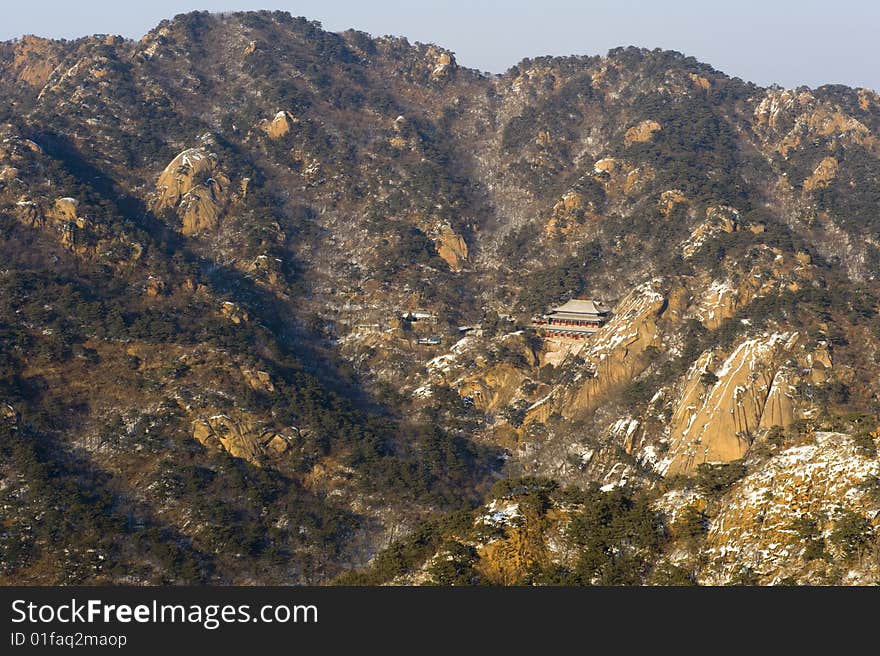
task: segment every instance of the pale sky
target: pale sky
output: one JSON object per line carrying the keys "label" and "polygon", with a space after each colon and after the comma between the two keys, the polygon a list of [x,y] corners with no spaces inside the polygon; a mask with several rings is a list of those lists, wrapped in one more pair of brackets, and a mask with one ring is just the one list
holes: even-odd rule
{"label": "pale sky", "polygon": [[490,72],[502,72],[526,56],[581,54],[603,54],[613,47],[630,45],[677,50],[714,66],[725,73],[764,85],[777,83],[787,87],[835,83],[880,89],[880,2],[869,0],[725,0],[658,0],[653,2],[629,0],[546,0],[540,1],[508,0],[428,1],[410,0],[310,0],[288,1],[264,0],[155,0],[131,3],[124,0],[0,0],[0,41],[28,33],[42,36],[71,38],[96,33],[114,33],[137,39],[162,19],[197,8],[215,11],[258,9],[281,9],[322,22],[326,30],[341,31],[351,27],[376,35],[397,34],[414,41],[436,43],[454,51],[460,64]]}

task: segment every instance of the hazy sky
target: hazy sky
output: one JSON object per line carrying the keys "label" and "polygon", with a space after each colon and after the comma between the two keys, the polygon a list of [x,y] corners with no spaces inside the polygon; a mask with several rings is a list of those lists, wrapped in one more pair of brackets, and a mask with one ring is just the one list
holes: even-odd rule
{"label": "hazy sky", "polygon": [[164,18],[195,9],[223,10],[280,9],[321,21],[326,29],[339,31],[352,27],[377,35],[404,35],[412,41],[433,42],[453,50],[461,64],[486,71],[501,72],[523,58],[549,54],[603,54],[611,47],[627,45],[678,50],[708,63],[730,75],[766,85],[772,83],[790,86],[836,83],[880,89],[880,3],[875,0],[727,0],[723,2],[686,0],[648,1],[618,0],[563,0],[523,1],[474,0],[445,2],[410,0],[231,0],[153,0],[149,2],[48,0],[2,0],[0,41],[25,34],[70,38],[92,33],[113,33],[138,38]]}

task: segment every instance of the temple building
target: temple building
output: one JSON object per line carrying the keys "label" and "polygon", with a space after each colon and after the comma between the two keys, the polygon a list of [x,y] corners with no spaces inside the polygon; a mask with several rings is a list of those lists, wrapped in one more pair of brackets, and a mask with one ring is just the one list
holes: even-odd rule
{"label": "temple building", "polygon": [[572,299],[538,318],[534,319],[531,325],[544,337],[575,339],[584,339],[598,330],[607,320],[609,313],[599,303],[592,300]]}

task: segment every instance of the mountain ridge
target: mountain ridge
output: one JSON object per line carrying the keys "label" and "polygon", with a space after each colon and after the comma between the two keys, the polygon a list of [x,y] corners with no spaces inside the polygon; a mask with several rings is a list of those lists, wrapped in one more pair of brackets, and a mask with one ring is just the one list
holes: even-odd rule
{"label": "mountain ridge", "polygon": [[[606,56],[526,59],[495,77],[466,69],[441,47],[355,32],[327,33],[317,23],[272,12],[215,15],[196,12],[162,22],[137,42],[98,35],[67,43],[28,40],[0,43],[0,208],[2,308],[3,495],[11,519],[3,527],[4,581],[230,582],[428,581],[516,583],[777,582],[869,582],[877,577],[875,468],[880,362],[879,280],[880,98],[870,91],[836,86],[789,90],[748,84],[676,52],[619,47]],[[784,518],[768,529],[784,553],[761,562],[757,546],[741,561],[709,558],[724,534],[756,537],[750,523],[731,533],[728,516],[742,519],[742,495],[785,460],[807,469],[837,457],[854,465],[849,489],[797,487],[803,518],[766,501],[767,516]],[[532,316],[571,298],[600,298],[614,309],[610,321],[583,343],[544,338],[528,327]],[[76,522],[95,523],[101,541],[30,519],[77,485]],[[59,537],[82,563],[74,569],[51,543]],[[96,507],[111,508],[112,527],[93,519]]]}

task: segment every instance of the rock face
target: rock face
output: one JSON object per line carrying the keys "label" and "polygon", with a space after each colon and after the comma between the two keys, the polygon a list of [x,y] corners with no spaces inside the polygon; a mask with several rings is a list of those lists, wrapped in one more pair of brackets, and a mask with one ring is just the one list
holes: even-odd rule
{"label": "rock face", "polygon": [[653,141],[654,133],[662,129],[661,123],[653,120],[645,120],[630,128],[626,131],[624,139],[626,147],[636,143],[640,143]]}
{"label": "rock face", "polygon": [[876,152],[878,139],[865,124],[845,111],[839,104],[816,98],[810,91],[780,90],[769,90],[755,109],[756,131],[764,136],[782,157],[787,157],[800,146],[813,140],[833,138],[841,143],[860,145]]}
{"label": "rock face", "polygon": [[232,420],[228,415],[217,415],[212,417],[195,421],[193,425],[193,437],[204,445],[215,448],[219,446],[229,452],[232,456],[242,458],[255,464],[259,463],[259,449],[253,435],[253,427],[248,423]]}
{"label": "rock face", "polygon": [[243,418],[236,419],[224,414],[220,414],[193,421],[193,437],[206,447],[224,449],[232,456],[246,460],[256,465],[261,465],[267,455],[281,454],[288,450],[291,438],[273,429],[261,427],[251,419]]}
{"label": "rock face", "polygon": [[[670,424],[670,446],[666,474],[691,473],[703,462],[727,462],[741,458],[746,454],[759,429],[775,426],[787,427],[796,417],[794,398],[797,396],[795,386],[800,379],[799,369],[788,364],[790,358],[800,359],[808,369],[816,359],[802,350],[804,338],[797,333],[775,333],[742,341],[717,367],[715,352],[707,352],[701,355],[690,370]],[[706,380],[705,372],[713,373],[717,381]]]}
{"label": "rock face", "polygon": [[19,41],[14,54],[13,67],[17,74],[18,80],[35,88],[41,88],[46,84],[53,72],[60,62],[57,42],[30,35],[25,35]]}
{"label": "rock face", "polygon": [[839,167],[839,163],[837,159],[829,156],[824,158],[816,167],[811,175],[803,181],[803,188],[805,192],[810,192],[816,189],[827,187],[836,177]]}
{"label": "rock face", "polygon": [[229,199],[230,180],[219,168],[216,155],[207,151],[202,146],[183,151],[169,163],[160,176],[156,184],[157,194],[152,204],[154,211],[171,209],[176,212],[182,223],[181,231],[184,235],[193,236],[201,232],[215,229],[219,224],[220,219],[227,206]]}
{"label": "rock face", "polygon": [[299,123],[299,119],[287,111],[279,111],[272,120],[264,119],[259,123],[257,127],[268,135],[271,139],[278,139],[288,134],[294,125]]}
{"label": "rock face", "polygon": [[[876,524],[880,511],[880,503],[867,494],[865,484],[871,477],[880,474],[880,462],[855,448],[852,437],[839,433],[817,432],[807,444],[791,447],[762,465],[739,482],[724,499],[721,508],[710,522],[706,551],[707,561],[703,569],[702,582],[715,585],[727,583],[742,569],[748,568],[764,583],[776,583],[786,577],[792,577],[798,582],[820,583],[833,564],[821,558],[804,557],[809,543],[821,544],[840,560],[846,557],[833,543],[826,544],[843,509]],[[804,519],[815,521],[815,534],[807,539],[794,522]],[[853,563],[845,581],[856,584],[860,579],[859,564]]]}
{"label": "rock face", "polygon": [[525,379],[523,373],[511,365],[505,364],[499,364],[484,372],[463,382],[459,388],[461,396],[471,398],[475,407],[487,412],[492,412],[509,404]]}
{"label": "rock face", "polygon": [[452,271],[460,271],[468,259],[468,248],[464,239],[459,235],[448,225],[443,225],[440,230],[440,234],[435,241],[435,247],[439,256],[446,261]]}
{"label": "rock face", "polygon": [[[716,329],[721,325],[724,319],[732,317],[740,305],[741,299],[741,290],[728,281],[715,281],[706,289],[698,307],[698,317],[707,329]],[[750,294],[745,300],[750,300]]]}
{"label": "rock face", "polygon": [[448,78],[455,69],[456,65],[453,55],[447,51],[443,51],[433,46],[428,49],[427,55],[433,66],[430,75],[431,80],[438,81]]}
{"label": "rock face", "polygon": [[545,232],[549,235],[560,233],[567,236],[578,224],[582,224],[589,217],[595,220],[597,216],[591,212],[582,194],[574,191],[569,191],[554,205],[551,215],[545,227]]}

